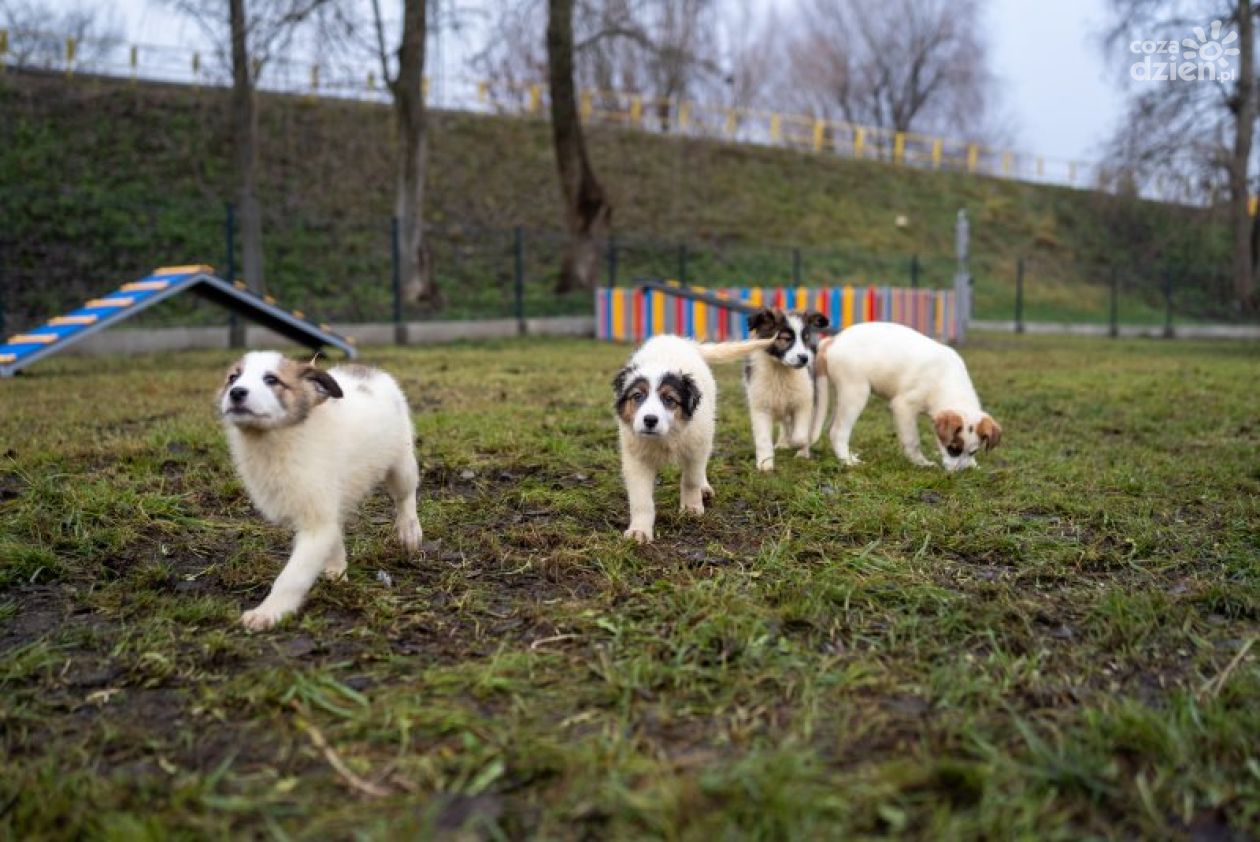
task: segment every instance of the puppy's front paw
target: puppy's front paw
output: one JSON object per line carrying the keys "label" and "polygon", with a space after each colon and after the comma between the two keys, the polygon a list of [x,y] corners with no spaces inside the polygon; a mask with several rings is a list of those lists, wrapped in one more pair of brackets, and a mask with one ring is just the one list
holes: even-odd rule
{"label": "puppy's front paw", "polygon": [[839,461],[843,464],[849,466],[855,466],[863,464],[857,454],[851,452],[848,456],[839,457]]}
{"label": "puppy's front paw", "polygon": [[937,464],[922,456],[912,457],[909,459],[913,464],[919,467],[931,469],[939,467]]}
{"label": "puppy's front paw", "polygon": [[684,514],[699,516],[704,514],[705,509],[703,503],[704,502],[694,502],[690,503],[682,503],[679,510]]}
{"label": "puppy's front paw", "polygon": [[798,450],[797,449],[795,456],[799,459],[807,459],[811,458],[811,452],[809,447],[804,447]]}
{"label": "puppy's front paw", "polygon": [[406,550],[413,552],[418,551],[423,539],[423,533],[418,518],[414,517],[397,522],[396,533],[399,541]]}
{"label": "puppy's front paw", "polygon": [[279,612],[259,606],[258,608],[246,611],[241,616],[241,622],[248,629],[252,631],[263,631],[274,627],[286,616],[291,612]]}
{"label": "puppy's front paw", "polygon": [[623,533],[623,537],[631,540],[639,544],[647,544],[653,542],[653,537],[651,532],[633,528],[629,528]]}
{"label": "puppy's front paw", "polygon": [[773,472],[774,468],[774,458],[768,458],[759,461],[757,465],[758,471],[765,473]]}
{"label": "puppy's front paw", "polygon": [[702,501],[706,504],[708,504],[712,502],[715,496],[714,489],[706,483],[701,490]]}

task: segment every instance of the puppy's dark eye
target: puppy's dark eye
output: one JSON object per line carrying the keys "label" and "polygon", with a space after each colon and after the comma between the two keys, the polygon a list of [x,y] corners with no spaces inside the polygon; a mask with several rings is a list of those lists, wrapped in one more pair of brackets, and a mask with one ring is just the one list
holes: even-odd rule
{"label": "puppy's dark eye", "polygon": [[230,384],[235,382],[239,378],[240,374],[235,372],[228,375],[227,382]]}
{"label": "puppy's dark eye", "polygon": [[673,397],[669,396],[663,396],[661,400],[662,404],[668,409],[672,409],[677,405],[677,401]]}
{"label": "puppy's dark eye", "polygon": [[633,396],[632,399],[636,404],[644,402],[645,397],[644,393],[640,392],[636,392]]}
{"label": "puppy's dark eye", "polygon": [[280,383],[279,379],[275,376],[271,374],[268,374],[263,377],[263,381],[265,385],[270,386],[274,386]]}

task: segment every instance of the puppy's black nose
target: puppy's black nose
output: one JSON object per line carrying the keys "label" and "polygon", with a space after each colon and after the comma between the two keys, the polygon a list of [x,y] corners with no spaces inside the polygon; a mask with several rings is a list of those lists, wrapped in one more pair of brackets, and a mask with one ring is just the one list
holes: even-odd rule
{"label": "puppy's black nose", "polygon": [[957,457],[961,455],[963,451],[962,447],[951,446],[947,448],[947,453],[953,457]]}
{"label": "puppy's black nose", "polygon": [[657,425],[659,418],[654,415],[645,415],[643,419],[644,426],[648,429],[654,429]]}
{"label": "puppy's black nose", "polygon": [[807,364],[809,360],[808,355],[804,354],[798,354],[796,358],[798,365],[803,366]]}
{"label": "puppy's black nose", "polygon": [[248,394],[248,390],[244,387],[234,387],[229,392],[229,398],[234,403],[239,403],[245,400]]}

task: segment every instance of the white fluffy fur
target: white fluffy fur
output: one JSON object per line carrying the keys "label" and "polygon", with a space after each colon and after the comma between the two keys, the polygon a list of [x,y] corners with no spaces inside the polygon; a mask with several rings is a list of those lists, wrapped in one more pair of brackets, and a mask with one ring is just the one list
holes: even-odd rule
{"label": "white fluffy fur", "polygon": [[[671,335],[660,335],[647,340],[631,358],[626,367],[634,370],[633,377],[645,377],[650,384],[649,396],[637,410],[630,425],[618,415],[622,470],[630,505],[630,524],[624,536],[641,543],[653,542],[655,518],[654,487],[659,469],[668,464],[679,464],[681,471],[680,509],[685,513],[703,514],[705,499],[713,494],[706,472],[714,437],[718,388],[707,362],[736,361],[769,344],[768,340],[699,344],[692,340]],[[701,395],[691,419],[675,424],[673,409],[662,405],[656,391],[662,379],[669,374],[690,376]],[[648,414],[662,419],[654,430],[647,430],[642,420]]]}
{"label": "white fluffy fur", "polygon": [[781,425],[777,446],[796,449],[798,457],[808,458],[810,449],[810,424],[813,410],[814,388],[809,366],[813,361],[813,351],[800,339],[804,325],[800,315],[788,314],[787,321],[797,335],[794,342],[781,359],[764,352],[750,356],[745,379],[745,387],[751,422],[758,471],[768,472],[774,470],[774,424]]}
{"label": "white fluffy fur", "polygon": [[828,378],[836,391],[836,407],[829,435],[837,457],[845,464],[859,464],[859,458],[848,449],[852,430],[872,391],[888,400],[904,455],[917,466],[934,467],[921,452],[917,418],[922,412],[937,421],[945,413],[955,413],[961,418],[960,453],[950,454],[938,435],[937,444],[945,469],[952,472],[975,465],[975,454],[982,446],[995,447],[1002,429],[983,411],[962,358],[951,348],[903,325],[872,321],[847,328],[820,348],[820,362],[816,392],[818,397],[810,437],[811,443],[820,437],[826,413]]}
{"label": "white fluffy fur", "polygon": [[[234,464],[256,507],[270,520],[296,530],[293,553],[262,604],[242,615],[242,622],[251,629],[267,629],[298,609],[319,573],[339,578],[347,567],[342,528],[345,518],[374,487],[383,482],[395,505],[397,537],[408,550],[417,550],[423,537],[416,511],[418,472],[413,443],[414,432],[406,399],[395,380],[382,371],[355,366],[333,368],[328,373],[342,389],[343,397],[326,397],[313,406],[305,418],[289,425],[283,421],[284,409],[263,378],[283,366],[284,358],[276,352],[255,352],[244,356],[239,377],[225,388],[220,403]],[[230,413],[229,390],[237,385],[249,390],[248,407],[262,422],[249,424],[251,417]]]}

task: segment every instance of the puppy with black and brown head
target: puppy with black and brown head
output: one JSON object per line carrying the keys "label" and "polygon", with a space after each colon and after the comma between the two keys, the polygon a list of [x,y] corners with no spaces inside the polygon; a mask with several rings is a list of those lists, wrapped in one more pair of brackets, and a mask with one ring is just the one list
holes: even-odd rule
{"label": "puppy with black and brown head", "polygon": [[[808,458],[810,451],[810,429],[814,403],[814,381],[812,370],[821,331],[829,326],[829,320],[822,313],[811,311],[786,313],[781,310],[762,309],[748,318],[749,328],[759,337],[770,339],[771,343],[763,352],[752,355],[745,364],[744,381],[751,421],[758,471],[771,471],[774,467],[774,451],[776,446],[796,449],[798,457]],[[775,423],[781,426],[777,444],[773,440]]]}
{"label": "puppy with black and brown head", "polygon": [[216,399],[235,467],[256,507],[268,519],[296,531],[292,555],[261,604],[241,615],[243,624],[254,631],[269,628],[297,610],[320,573],[334,579],[343,576],[347,564],[343,536],[343,521],[372,489],[383,483],[394,504],[397,537],[408,551],[418,550],[423,535],[415,507],[419,476],[414,451],[414,430],[407,401],[396,381],[383,371],[358,365],[341,366],[325,371],[274,352],[251,352],[232,365]]}
{"label": "puppy with black and brown head", "polygon": [[764,340],[703,344],[674,335],[660,335],[645,341],[613,380],[623,476],[629,497],[630,525],[623,535],[639,543],[653,542],[655,518],[654,487],[658,471],[667,464],[678,464],[681,471],[680,509],[685,513],[703,514],[705,502],[714,494],[707,478],[707,464],[713,447],[718,389],[708,363],[738,360],[768,345]]}

